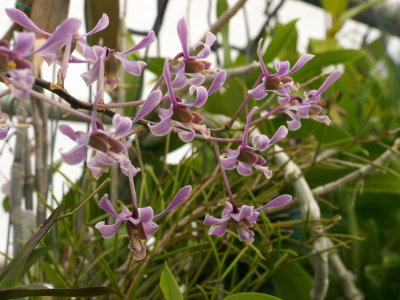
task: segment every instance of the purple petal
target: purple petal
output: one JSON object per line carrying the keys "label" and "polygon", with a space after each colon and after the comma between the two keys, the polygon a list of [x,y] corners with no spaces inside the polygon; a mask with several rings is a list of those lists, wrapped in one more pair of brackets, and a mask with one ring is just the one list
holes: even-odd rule
{"label": "purple petal", "polygon": [[153,222],[148,222],[150,223],[143,223],[144,232],[145,231],[147,236],[148,236],[154,232],[158,227],[158,225],[157,224]]}
{"label": "purple petal", "polygon": [[139,221],[142,223],[148,223],[152,221],[154,217],[153,209],[149,206],[142,208],[138,208],[139,214]]}
{"label": "purple petal", "polygon": [[226,222],[224,222],[219,225],[215,226],[212,226],[209,230],[209,235],[214,235],[220,237],[224,235],[226,231]]}
{"label": "purple petal", "polygon": [[309,54],[305,54],[301,56],[290,71],[286,74],[286,76],[292,74],[303,67],[309,61],[315,56],[310,54]]}
{"label": "purple petal", "polygon": [[250,217],[253,212],[253,207],[251,206],[243,205],[240,209],[238,214],[232,214],[232,218],[236,221],[239,222],[246,218]]}
{"label": "purple petal", "polygon": [[298,120],[292,120],[287,122],[288,126],[289,129],[293,131],[295,131],[301,128],[301,122]]}
{"label": "purple petal", "polygon": [[164,63],[163,75],[166,83],[170,100],[173,105],[173,107],[177,106],[178,104],[174,95],[173,90],[170,73],[169,66],[169,62],[167,58]]}
{"label": "purple petal", "polygon": [[253,89],[249,90],[248,93],[249,94],[256,100],[259,100],[267,96],[267,91],[265,87],[265,83],[263,82],[261,83]]}
{"label": "purple petal", "polygon": [[167,118],[163,119],[158,123],[154,125],[149,125],[149,128],[152,133],[153,134],[157,136],[163,136],[169,133],[172,129],[171,122],[170,118]]}
{"label": "purple petal", "polygon": [[175,208],[180,205],[189,198],[190,194],[191,194],[192,188],[190,185],[188,185],[184,187],[179,191],[178,192],[168,207],[164,210],[158,214],[153,217],[156,218],[169,211]]}
{"label": "purple petal", "polygon": [[292,196],[287,194],[283,194],[285,195],[281,195],[275,198],[267,204],[259,208],[258,208],[254,210],[261,210],[269,208],[278,207],[280,207],[288,204],[292,200]]}
{"label": "purple petal", "polygon": [[98,178],[103,174],[108,172],[108,166],[105,166],[98,162],[97,157],[95,154],[88,162],[88,167],[92,176],[96,179],[100,179]]}
{"label": "purple petal", "polygon": [[[262,51],[262,40],[264,39],[260,39],[258,44],[257,53],[259,60],[262,71],[262,72],[267,79],[270,75],[270,74],[267,69],[263,60]],[[257,98],[254,96],[253,96],[256,100],[260,99],[262,98]]]}
{"label": "purple petal", "polygon": [[248,228],[243,225],[238,225],[236,228],[239,235],[239,240],[250,244],[251,243],[253,242],[254,238],[254,232]]}
{"label": "purple petal", "polygon": [[264,135],[257,135],[252,138],[253,150],[263,151],[270,145],[270,141],[268,137]]}
{"label": "purple petal", "polygon": [[289,72],[290,64],[288,61],[279,61],[275,63],[275,67],[277,71],[277,73],[273,75],[281,77],[285,75]]}
{"label": "purple petal", "polygon": [[227,216],[223,218],[219,219],[220,218],[216,218],[208,214],[207,213],[203,222],[204,225],[208,226],[212,225],[221,224],[225,222],[230,219],[230,216]]}
{"label": "purple petal", "polygon": [[231,170],[236,168],[238,163],[237,156],[233,156],[223,157],[221,155],[221,166],[226,170]]}
{"label": "purple petal", "polygon": [[317,121],[323,123],[327,125],[330,125],[331,121],[331,119],[327,116],[315,116],[317,117],[312,117]]}
{"label": "purple petal", "polygon": [[123,54],[127,54],[147,47],[151,45],[155,39],[155,35],[154,31],[150,31],[147,36],[143,38],[140,42],[133,47],[123,53]]}
{"label": "purple petal", "polygon": [[141,119],[154,110],[156,106],[160,103],[162,98],[162,93],[158,90],[152,91],[145,101],[140,110],[132,122],[134,123]]}
{"label": "purple petal", "polygon": [[295,114],[289,111],[285,110],[285,112],[288,116],[292,118],[292,120],[287,122],[288,126],[288,129],[294,131],[298,130],[301,126],[301,123],[299,117]]}
{"label": "purple petal", "polygon": [[269,179],[272,177],[272,171],[267,167],[256,164],[254,166],[257,170],[262,172],[268,180]]}
{"label": "purple petal", "polygon": [[178,21],[177,30],[178,35],[182,48],[184,56],[187,60],[189,57],[188,43],[187,32],[187,27],[186,22],[184,18],[183,18]]}
{"label": "purple petal", "polygon": [[188,84],[192,85],[199,86],[205,81],[205,76],[200,73],[192,73],[188,74],[193,77],[192,78],[188,80]]}
{"label": "purple petal", "polygon": [[288,130],[284,125],[280,126],[274,135],[271,139],[270,141],[270,145],[271,145],[278,142],[287,136],[288,132]]}
{"label": "purple petal", "polygon": [[158,116],[159,114],[160,119],[171,118],[174,112],[172,108],[168,108],[166,109],[162,108],[158,108],[157,110]]}
{"label": "purple petal", "polygon": [[119,114],[115,114],[113,117],[112,122],[114,129],[115,127],[114,136],[117,138],[125,136],[130,130],[132,127],[132,120],[128,117],[124,117]]}
{"label": "purple petal", "polygon": [[35,53],[39,53],[46,61],[49,65],[57,59],[61,52],[61,48],[66,45],[67,41],[72,39],[73,34],[78,30],[81,24],[80,20],[75,18],[71,18],[64,21],[55,31],[43,46],[31,53],[31,54]]}
{"label": "purple petal", "polygon": [[[297,115],[301,118],[309,118],[309,116],[310,110],[312,106],[310,105],[298,105],[291,108],[298,110],[297,111]],[[320,113],[318,112],[322,111],[322,108],[320,108],[320,110],[316,113]],[[316,107],[318,106],[313,106]]]}
{"label": "purple petal", "polygon": [[78,137],[77,133],[68,125],[64,124],[60,124],[59,127],[60,132],[70,138],[71,140],[76,141]]}
{"label": "purple petal", "polygon": [[187,142],[191,142],[194,138],[195,136],[195,132],[193,130],[191,131],[179,130],[178,133],[179,138],[184,142],[189,143]]}
{"label": "purple petal", "polygon": [[290,101],[290,96],[288,95],[286,95],[282,97],[278,97],[278,100],[279,104],[284,105],[288,104]]}
{"label": "purple petal", "polygon": [[308,100],[310,101],[314,99],[320,95],[327,89],[337,80],[341,77],[342,73],[341,71],[337,71],[333,73],[325,80],[325,81],[318,90],[312,97],[312,98]]}
{"label": "purple petal", "polygon": [[197,86],[192,86],[194,90],[196,90],[197,97],[196,98],[195,102],[192,104],[187,104],[187,107],[194,107],[198,108],[204,105],[205,104],[208,97],[208,94],[206,89],[202,86],[196,87]]}
{"label": "purple petal", "polygon": [[252,165],[239,161],[238,163],[237,170],[240,175],[245,176],[250,176],[252,173]]}
{"label": "purple petal", "polygon": [[90,70],[81,74],[82,79],[84,80],[87,86],[89,86],[95,82],[99,77],[100,64],[101,62],[99,59],[92,67]]}
{"label": "purple petal", "polygon": [[101,18],[93,29],[87,33],[82,36],[84,36],[91,35],[103,30],[109,25],[109,19],[107,15],[103,13]]}
{"label": "purple petal", "polygon": [[11,8],[8,9],[5,9],[6,13],[11,20],[16,23],[24,27],[33,31],[38,32],[44,35],[48,36],[51,34],[41,29],[31,21],[27,15],[20,10]]}
{"label": "purple petal", "polygon": [[103,210],[117,218],[118,218],[118,215],[115,210],[108,198],[108,194],[105,194],[101,199],[99,203],[100,208],[104,209]]}
{"label": "purple petal", "polygon": [[143,69],[147,64],[145,62],[141,61],[131,61],[127,59],[126,59],[124,54],[120,52],[116,52],[115,55],[117,59],[121,62],[125,70],[129,73],[133,75],[138,76],[140,75]]}
{"label": "purple petal", "polygon": [[19,52],[17,53],[23,56],[24,56],[30,52],[34,44],[35,38],[35,37],[34,33],[30,32],[30,33],[25,32],[21,32],[15,31],[14,34],[14,40],[15,42],[14,47],[14,51]]}
{"label": "purple petal", "polygon": [[173,81],[172,82],[172,87],[178,89],[183,88],[186,84],[188,82],[185,71],[185,68],[183,67],[177,72]]}
{"label": "purple petal", "polygon": [[61,153],[62,159],[68,164],[72,165],[77,164],[85,160],[86,157],[87,147],[86,145],[77,145],[69,151],[65,153]]}
{"label": "purple petal", "polygon": [[117,232],[119,227],[123,221],[119,220],[121,221],[117,221],[115,224],[111,225],[105,225],[105,223],[104,221],[98,222],[95,226],[96,229],[98,229],[103,238],[108,238],[112,236]]}
{"label": "purple petal", "polygon": [[208,91],[208,95],[210,95],[214,93],[216,91],[225,83],[226,77],[226,72],[227,71],[223,70],[219,72],[218,73],[215,77]]}
{"label": "purple petal", "polygon": [[210,48],[215,41],[216,41],[216,36],[212,33],[207,31],[205,43],[201,42],[197,42],[194,46],[194,48],[196,48],[200,46],[203,46],[203,48],[198,55],[193,56],[194,59],[203,59],[207,58],[210,54],[211,52],[211,48]]}

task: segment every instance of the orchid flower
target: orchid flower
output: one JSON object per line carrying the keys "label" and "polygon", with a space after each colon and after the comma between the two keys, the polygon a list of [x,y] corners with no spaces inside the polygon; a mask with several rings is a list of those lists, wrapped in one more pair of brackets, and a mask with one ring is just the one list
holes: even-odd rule
{"label": "orchid flower", "polygon": [[183,103],[182,99],[174,94],[171,79],[168,60],[165,60],[163,74],[167,86],[169,99],[171,103],[170,107],[166,109],[164,108],[158,108],[157,111],[161,121],[154,125],[148,125],[152,133],[157,136],[164,136],[173,130],[177,131],[181,140],[185,142],[190,142],[195,137],[195,131],[198,131],[206,137],[210,137],[210,132],[205,126],[201,124],[203,120],[202,116],[196,112],[189,110],[193,107],[198,108],[205,104],[207,97],[207,90],[203,87],[199,87],[196,89],[197,95],[196,99],[194,103]]}
{"label": "orchid flower", "polygon": [[287,136],[288,131],[285,126],[280,126],[277,131],[271,139],[264,135],[258,135],[253,137],[252,142],[253,146],[248,146],[248,138],[251,120],[258,107],[254,107],[247,116],[245,130],[243,134],[241,145],[235,150],[228,149],[224,150],[226,156],[221,156],[221,166],[227,170],[237,169],[238,173],[244,176],[248,176],[252,174],[252,169],[253,167],[262,172],[268,179],[272,176],[272,172],[264,165],[267,161],[260,155],[253,152],[256,151],[263,151],[273,144],[278,142]]}
{"label": "orchid flower", "polygon": [[293,84],[293,79],[289,76],[300,69],[309,61],[315,56],[310,54],[305,54],[301,56],[292,68],[290,70],[290,63],[287,61],[275,62],[276,73],[270,73],[267,69],[263,60],[262,51],[261,49],[262,39],[259,40],[257,52],[260,64],[262,71],[262,82],[252,90],[249,90],[249,94],[257,100],[261,99],[267,96],[268,90],[281,96],[278,100],[281,104],[285,104],[289,102],[290,98],[290,90],[297,87]]}
{"label": "orchid flower", "polygon": [[87,60],[88,62],[92,63],[92,68],[81,75],[88,86],[93,83],[101,77],[100,71],[101,65],[104,65],[105,73],[105,83],[110,89],[114,89],[120,80],[118,73],[119,73],[119,68],[118,64],[121,63],[125,70],[132,75],[139,76],[146,65],[146,63],[142,61],[131,61],[126,58],[127,53],[128,54],[150,46],[155,39],[155,33],[152,31],[135,46],[123,52],[119,52],[109,48],[97,46],[90,47],[83,43],[80,44],[83,49],[83,55]]}
{"label": "orchid flower", "polygon": [[48,37],[48,39],[46,43],[38,49],[30,53],[31,56],[36,53],[40,54],[49,65],[58,59],[62,59],[61,68],[61,82],[63,83],[65,78],[71,53],[72,43],[76,41],[84,41],[86,36],[94,34],[106,28],[109,23],[109,17],[104,13],[101,18],[93,29],[86,34],[80,35],[76,33],[81,24],[81,20],[74,18],[70,18],[61,23],[52,34],[41,29],[37,25],[32,22],[26,14],[19,10],[10,8],[11,9],[6,9],[6,13],[12,21],[28,29]]}
{"label": "orchid flower", "polygon": [[108,238],[113,236],[117,232],[120,225],[124,222],[126,226],[127,231],[130,240],[128,248],[133,252],[133,255],[136,260],[142,260],[146,255],[145,243],[149,238],[150,236],[158,226],[158,225],[152,221],[157,218],[180,205],[189,198],[192,189],[190,185],[188,185],[180,189],[168,207],[161,212],[155,215],[154,214],[152,207],[148,206],[143,208],[138,208],[136,212],[132,212],[125,206],[121,204],[121,211],[118,215],[111,203],[108,199],[108,195],[106,194],[101,198],[100,205],[102,209],[116,218],[116,223],[111,225],[105,225],[104,221],[99,222],[95,226],[99,231],[103,238]]}
{"label": "orchid flower", "polygon": [[[19,32],[14,32],[14,44],[13,49],[10,49],[8,41],[2,40],[0,42],[0,71],[5,72],[10,76],[11,80],[11,85],[10,85],[12,93],[18,98],[23,99],[27,97],[31,89],[34,82],[34,78],[32,72],[32,64],[24,58],[29,55],[34,44],[34,40],[35,38],[33,33]],[[13,82],[18,83],[18,89],[13,83]]]}
{"label": "orchid flower", "polygon": [[205,77],[203,73],[208,72],[207,73],[216,75],[207,92],[208,96],[218,90],[224,83],[226,79],[226,70],[210,69],[211,63],[205,60],[211,53],[211,45],[215,42],[216,38],[214,34],[209,31],[206,35],[206,39],[205,43],[201,42],[197,42],[194,46],[194,48],[203,47],[203,48],[198,55],[191,55],[189,54],[187,25],[184,18],[179,20],[177,27],[177,31],[182,47],[183,52],[177,56],[183,55],[183,62],[177,66],[171,66],[172,72],[176,74],[174,79],[172,82],[172,87],[178,89],[183,88],[186,84],[190,85],[189,91],[191,95],[196,90],[201,87],[205,80]]}
{"label": "orchid flower", "polygon": [[241,208],[235,210],[233,206],[230,202],[225,202],[225,207],[222,213],[222,218],[216,218],[208,214],[205,217],[203,224],[208,226],[212,226],[209,231],[209,235],[223,236],[226,231],[228,221],[231,219],[233,220],[235,228],[239,235],[239,239],[247,243],[252,243],[254,239],[254,232],[250,229],[257,221],[259,214],[258,210],[264,210],[275,207],[279,207],[283,206],[287,204],[292,200],[292,196],[285,194],[279,196],[275,198],[267,204],[259,208],[255,208],[252,206],[243,205]]}
{"label": "orchid flower", "polygon": [[329,125],[331,121],[328,116],[321,116],[319,115],[323,108],[317,104],[319,103],[321,94],[329,88],[335,81],[339,79],[342,74],[342,71],[336,71],[329,76],[321,86],[318,90],[313,90],[306,93],[304,99],[300,97],[291,97],[289,102],[283,106],[282,111],[288,115],[292,120],[288,121],[288,128],[291,130],[298,130],[301,126],[300,119],[305,118],[312,118],[317,121]]}
{"label": "orchid flower", "polygon": [[72,165],[82,162],[86,157],[88,148],[92,149],[97,153],[91,159],[87,165],[96,179],[102,174],[107,171],[109,166],[117,162],[119,163],[122,171],[127,176],[129,168],[130,168],[134,175],[140,170],[127,163],[127,156],[126,151],[130,145],[130,141],[125,141],[125,137],[132,127],[132,122],[130,118],[115,114],[112,121],[114,130],[98,130],[89,134],[81,131],[74,131],[70,126],[63,124],[59,126],[59,130],[65,135],[78,144],[67,152],[60,154],[65,162]]}

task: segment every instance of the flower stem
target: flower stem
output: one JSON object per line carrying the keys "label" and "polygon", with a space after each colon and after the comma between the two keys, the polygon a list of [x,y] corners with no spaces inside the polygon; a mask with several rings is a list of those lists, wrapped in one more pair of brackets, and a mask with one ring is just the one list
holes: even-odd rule
{"label": "flower stem", "polygon": [[212,142],[213,146],[217,159],[223,180],[229,199],[229,200],[232,205],[233,209],[233,213],[235,213],[239,212],[239,211],[236,200],[234,199],[230,186],[225,170],[222,165],[220,157],[220,153],[219,148],[217,142],[213,141]]}
{"label": "flower stem", "polygon": [[129,187],[130,187],[132,202],[133,207],[132,210],[132,215],[134,218],[138,218],[139,217],[138,208],[137,198],[132,171],[130,167],[129,166],[128,171]]}

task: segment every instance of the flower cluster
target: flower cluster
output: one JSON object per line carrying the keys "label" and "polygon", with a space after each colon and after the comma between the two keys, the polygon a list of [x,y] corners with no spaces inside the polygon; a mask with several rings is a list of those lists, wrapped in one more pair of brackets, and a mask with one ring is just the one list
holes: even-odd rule
{"label": "flower cluster", "polygon": [[[172,132],[177,134],[182,141],[188,143],[198,138],[212,143],[229,200],[226,203],[220,219],[207,214],[203,223],[210,226],[210,235],[223,236],[229,223],[233,223],[241,241],[251,243],[254,239],[254,233],[250,228],[256,224],[260,211],[288,204],[293,197],[286,194],[278,196],[258,209],[246,204],[239,208],[231,190],[226,170],[236,169],[240,175],[249,176],[253,174],[253,168],[265,175],[266,179],[270,179],[272,174],[262,153],[288,135],[289,130],[298,130],[301,126],[301,119],[312,118],[319,122],[330,124],[330,117],[321,115],[323,108],[318,104],[322,93],[340,77],[341,72],[335,72],[329,76],[319,89],[306,92],[303,98],[296,94],[299,87],[291,76],[314,57],[309,54],[302,55],[291,69],[288,61],[276,62],[276,73],[269,72],[263,59],[260,39],[257,51],[261,68],[261,74],[253,89],[249,90],[246,99],[262,100],[270,93],[277,94],[277,106],[255,120],[260,110],[257,106],[250,105],[241,140],[216,136],[218,131],[205,125],[205,117],[201,110],[211,95],[219,90],[226,82],[227,70],[212,67],[211,62],[207,60],[211,53],[211,48],[217,37],[211,32],[207,33],[204,41],[197,42],[189,49],[187,24],[183,18],[178,21],[177,32],[182,49],[173,59],[165,59],[162,74],[145,100],[134,100],[124,105],[140,106],[135,116],[128,116],[111,111],[112,125],[108,128],[98,118],[98,114],[106,109],[105,92],[116,88],[121,81],[119,73],[121,68],[135,76],[141,75],[146,65],[142,60],[128,60],[127,54],[149,47],[155,39],[155,32],[150,32],[138,43],[128,50],[120,51],[97,45],[89,46],[86,41],[87,36],[94,34],[106,28],[109,23],[108,17],[104,14],[93,29],[85,34],[77,34],[81,21],[74,18],[67,19],[52,33],[46,32],[33,23],[21,10],[7,8],[6,13],[16,23],[47,38],[40,48],[33,50],[35,35],[31,33],[15,33],[13,47],[6,41],[0,41],[0,65],[1,77],[16,98],[25,98],[33,91],[32,87],[37,81],[33,75],[33,67],[29,60],[34,55],[39,55],[49,64],[59,64],[58,82],[52,84],[64,92],[64,83],[70,63],[87,63],[90,69],[80,76],[88,86],[96,87],[94,102],[90,106],[91,116],[76,109],[59,103],[44,95],[40,99],[90,121],[91,125],[88,132],[76,131],[70,125],[60,124],[59,131],[77,144],[68,151],[60,151],[64,162],[73,165],[83,162],[90,156],[86,164],[95,180],[107,173],[112,165],[118,165],[122,174],[127,177],[131,193],[132,209],[122,204],[120,213],[116,212],[106,193],[101,199],[99,205],[106,212],[116,218],[115,223],[106,225],[104,221],[95,226],[104,238],[112,237],[124,222],[129,238],[129,247],[135,259],[140,260],[146,256],[146,242],[158,226],[153,220],[182,204],[190,198],[192,187],[188,185],[180,189],[168,207],[155,215],[151,206],[140,208],[137,201],[134,178],[141,170],[132,164],[130,150],[135,129],[141,128],[156,136],[164,136]],[[273,115],[284,112],[290,119],[287,126],[280,126],[271,138],[263,134],[252,135],[255,125]],[[0,139],[5,139],[10,126],[4,118],[0,122]],[[225,149],[221,155],[217,144],[221,142],[239,143],[232,149]],[[248,100],[244,100],[236,115],[248,104]],[[80,49],[82,59],[74,55],[75,49]]]}

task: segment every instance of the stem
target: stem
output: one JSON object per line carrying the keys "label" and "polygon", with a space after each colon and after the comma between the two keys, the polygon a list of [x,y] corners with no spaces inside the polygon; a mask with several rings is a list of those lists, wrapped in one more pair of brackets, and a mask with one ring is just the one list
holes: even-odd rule
{"label": "stem", "polygon": [[278,111],[284,106],[282,105],[278,105],[272,109],[264,115],[250,123],[251,126],[255,126],[257,125],[263,121],[267,119],[272,115],[276,113]]}
{"label": "stem", "polygon": [[105,109],[122,108],[126,107],[137,106],[141,105],[146,101],[144,100],[136,100],[138,101],[123,102],[117,103],[103,104],[99,105],[99,109]]}
{"label": "stem", "polygon": [[[246,97],[245,98],[240,106],[234,114],[228,123],[227,123],[225,127],[228,129],[232,127],[233,124],[241,112],[242,110],[249,101],[251,97],[251,95],[247,93]],[[252,87],[252,89],[256,87],[260,82],[263,76],[261,73],[255,82]]]}
{"label": "stem", "polygon": [[213,137],[211,136],[207,138],[202,135],[198,134],[195,134],[195,138],[207,140],[218,142],[230,142],[239,143],[243,140],[240,139],[226,138]]}
{"label": "stem", "polygon": [[134,182],[132,171],[130,167],[129,166],[128,173],[129,185],[131,193],[132,203],[133,207],[132,211],[132,215],[134,218],[138,218],[139,216],[138,209],[138,205],[136,192]]}
{"label": "stem", "polygon": [[[40,93],[33,90],[32,90],[28,93],[32,96],[40,100],[44,101],[48,103],[64,110],[69,113],[77,116],[82,118],[86,120],[92,121],[92,117],[75,109],[54,100],[50,98],[45,95]],[[18,86],[19,85],[14,82],[13,83],[14,85],[18,87]],[[100,122],[99,120],[96,121]]]}
{"label": "stem", "polygon": [[221,174],[223,178],[224,183],[231,205],[232,203],[233,209],[233,213],[235,213],[239,212],[239,211],[236,200],[234,199],[230,186],[225,170],[222,165],[220,157],[220,153],[218,145],[215,141],[212,141],[212,144],[216,155],[220,170],[221,170]]}
{"label": "stem", "polygon": [[108,184],[111,180],[112,179],[108,178],[100,184],[82,203],[71,212],[61,216],[57,218],[57,221],[68,217],[73,215],[80,209],[92,198]]}

